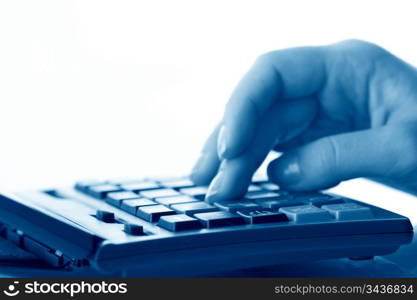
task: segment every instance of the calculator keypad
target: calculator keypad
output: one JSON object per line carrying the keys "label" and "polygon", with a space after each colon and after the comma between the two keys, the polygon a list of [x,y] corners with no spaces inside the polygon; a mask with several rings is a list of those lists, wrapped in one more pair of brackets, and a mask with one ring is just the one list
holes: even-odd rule
{"label": "calculator keypad", "polygon": [[[275,184],[261,180],[255,181],[249,186],[248,191],[242,199],[209,203],[205,202],[204,198],[207,192],[207,186],[196,186],[187,178],[152,181],[151,180],[123,183],[92,181],[78,182],[75,189],[97,199],[103,200],[109,204],[152,224],[169,231],[175,232],[234,226],[257,226],[261,224],[305,223],[328,222],[373,218],[372,210],[368,207],[339,196],[335,196],[318,192],[306,193],[291,193],[281,189]],[[145,235],[143,228],[139,228],[137,224],[125,224],[125,233],[132,235]],[[98,212],[96,216],[106,222],[117,217],[106,216]]]}

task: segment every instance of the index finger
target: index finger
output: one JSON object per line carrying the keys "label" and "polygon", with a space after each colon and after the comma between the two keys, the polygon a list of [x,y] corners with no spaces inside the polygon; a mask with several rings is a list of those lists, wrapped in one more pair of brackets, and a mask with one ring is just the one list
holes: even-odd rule
{"label": "index finger", "polygon": [[324,84],[326,76],[326,69],[323,52],[324,47],[301,47],[276,51],[265,54],[259,58],[248,72],[242,79],[234,91],[226,107],[223,120],[224,127],[223,138],[224,146],[219,154],[222,158],[235,158],[245,150],[252,140],[258,123],[268,109],[277,101],[309,96],[319,91]]}

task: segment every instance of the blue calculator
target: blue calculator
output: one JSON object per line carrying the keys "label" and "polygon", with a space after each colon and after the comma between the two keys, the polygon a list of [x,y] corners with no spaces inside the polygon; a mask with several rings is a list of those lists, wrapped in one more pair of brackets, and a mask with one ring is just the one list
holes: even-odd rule
{"label": "blue calculator", "polygon": [[177,178],[128,180],[81,181],[69,187],[0,195],[0,208],[1,236],[11,241],[21,248],[41,258],[54,267],[70,271],[80,268],[91,268],[104,274],[121,274],[129,272],[142,276],[196,276],[215,272],[296,262],[336,258],[368,259],[378,255],[393,253],[402,245],[410,243],[413,235],[411,223],[408,218],[384,209],[342,196],[324,192],[291,193],[262,178],[254,178],[245,196],[240,199],[211,203],[204,202],[207,186],[196,186],[186,177]]}

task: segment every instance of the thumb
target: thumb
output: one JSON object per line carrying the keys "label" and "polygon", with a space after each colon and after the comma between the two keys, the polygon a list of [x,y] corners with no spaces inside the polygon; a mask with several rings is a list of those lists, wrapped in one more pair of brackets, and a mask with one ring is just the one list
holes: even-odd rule
{"label": "thumb", "polygon": [[325,137],[285,153],[277,159],[271,162],[268,168],[268,175],[271,181],[275,182],[283,188],[293,190],[311,190],[328,188],[337,184],[341,181],[357,177],[379,177],[392,178],[398,176],[406,176],[414,170],[417,162],[416,155],[416,135],[413,130],[403,126],[385,126],[379,128],[353,132]]}

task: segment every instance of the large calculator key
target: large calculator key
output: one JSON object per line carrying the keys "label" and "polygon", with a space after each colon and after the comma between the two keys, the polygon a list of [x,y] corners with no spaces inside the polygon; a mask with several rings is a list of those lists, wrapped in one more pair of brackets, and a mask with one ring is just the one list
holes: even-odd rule
{"label": "large calculator key", "polygon": [[75,189],[76,189],[82,192],[86,192],[87,191],[89,187],[97,185],[102,185],[106,184],[105,182],[96,180],[87,180],[83,181],[80,181],[75,184]]}
{"label": "large calculator key", "polygon": [[194,187],[184,188],[180,189],[180,192],[187,195],[200,200],[203,200],[208,190],[209,189],[205,186],[196,186],[198,187]]}
{"label": "large calculator key", "polygon": [[374,218],[373,213],[369,207],[363,206],[356,203],[342,203],[344,204],[339,204],[323,205],[322,208],[334,215],[336,219],[341,220],[353,220],[370,219]]}
{"label": "large calculator key", "polygon": [[140,182],[124,184],[122,186],[123,189],[126,190],[134,192],[140,192],[140,191],[156,189],[160,188],[160,186],[154,182],[148,181],[144,181]]}
{"label": "large calculator key", "polygon": [[120,208],[125,211],[131,214],[136,215],[137,209],[139,207],[153,205],[157,204],[156,203],[149,199],[144,198],[141,198],[137,199],[130,199],[122,201]]}
{"label": "large calculator key", "polygon": [[194,214],[198,213],[209,212],[218,211],[218,208],[205,202],[199,201],[195,202],[187,203],[172,205],[171,204],[171,208],[177,211],[177,212],[192,216]]}
{"label": "large calculator key", "polygon": [[119,186],[115,185],[107,184],[103,184],[105,185],[95,185],[91,186],[87,189],[87,193],[93,197],[100,199],[104,199],[107,195],[109,193],[114,192],[121,191],[121,188]]}
{"label": "large calculator key", "polygon": [[266,191],[263,191],[259,192],[250,192],[246,193],[245,198],[251,200],[260,200],[260,201],[264,200],[268,200],[277,199],[281,196],[280,194],[276,192]]}
{"label": "large calculator key", "polygon": [[246,200],[242,200],[244,201],[226,201],[216,202],[213,204],[223,210],[225,210],[231,212],[235,212],[238,210],[243,211],[261,209],[260,205],[254,202]]}
{"label": "large calculator key", "polygon": [[301,206],[297,206],[283,207],[279,209],[279,212],[286,214],[289,219],[296,222],[303,223],[308,222],[319,222],[332,220],[331,214],[326,210],[317,207],[312,205],[305,205]]}
{"label": "large calculator key", "polygon": [[136,236],[145,235],[143,230],[143,226],[135,224],[126,223],[124,226],[124,230],[127,234]]}
{"label": "large calculator key", "polygon": [[247,223],[252,224],[272,223],[277,222],[285,222],[289,221],[286,215],[282,213],[270,210],[263,210],[243,211],[239,211],[238,209],[237,214],[241,216],[245,219]]}
{"label": "large calculator key", "polygon": [[199,219],[202,224],[207,228],[212,228],[230,226],[241,225],[245,224],[245,221],[241,216],[233,214],[228,212],[222,211],[219,211],[215,212],[199,213],[194,215],[195,218]]}
{"label": "large calculator key", "polygon": [[143,206],[138,208],[136,214],[138,217],[146,221],[151,222],[157,222],[161,216],[168,215],[172,215],[177,213],[173,210],[163,205],[153,205],[151,206]]}
{"label": "large calculator key", "polygon": [[154,199],[164,197],[168,197],[180,195],[177,191],[173,189],[168,188],[166,189],[158,189],[146,191],[139,192],[142,197],[150,198],[148,199]]}
{"label": "large calculator key", "polygon": [[180,196],[167,197],[157,198],[156,197],[155,202],[168,206],[184,203],[195,202],[200,201],[196,199],[188,196],[182,195]]}
{"label": "large calculator key", "polygon": [[139,198],[138,195],[132,192],[126,191],[123,191],[119,192],[114,192],[108,193],[106,198],[106,202],[114,206],[119,207],[120,207],[121,204],[123,200]]}
{"label": "large calculator key", "polygon": [[159,226],[168,230],[171,231],[175,232],[187,230],[191,230],[200,229],[201,227],[201,223],[196,219],[184,214],[180,214],[178,215],[169,215],[160,217],[159,221],[158,222],[158,226]]}
{"label": "large calculator key", "polygon": [[165,180],[164,180],[159,183],[165,187],[177,189],[182,188],[193,187],[194,185],[194,183],[190,180],[185,178],[183,179]]}
{"label": "large calculator key", "polygon": [[278,200],[266,200],[262,199],[258,201],[254,201],[257,203],[263,207],[263,208],[274,209],[278,209],[282,207],[294,206],[298,206],[306,204],[303,202],[291,200],[279,200],[280,198],[276,199]]}

